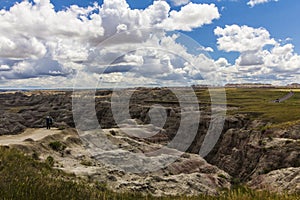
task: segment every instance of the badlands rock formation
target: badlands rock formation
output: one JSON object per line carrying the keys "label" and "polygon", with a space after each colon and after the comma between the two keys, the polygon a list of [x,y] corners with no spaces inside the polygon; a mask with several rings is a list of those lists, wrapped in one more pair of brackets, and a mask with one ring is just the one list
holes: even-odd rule
{"label": "badlands rock formation", "polygon": [[[192,127],[198,127],[195,137],[187,149],[187,153],[182,154],[179,159],[175,159],[179,151],[171,150],[165,155],[158,155],[154,161],[145,157],[131,157],[155,151],[167,145],[175,137],[180,124],[182,113],[176,96],[169,90],[162,88],[147,89],[139,87],[132,95],[129,104],[130,120],[126,120],[121,123],[115,121],[111,108],[111,91],[97,91],[95,95],[94,108],[98,123],[89,119],[87,110],[79,109],[79,114],[84,117],[74,119],[72,108],[72,98],[74,94],[70,91],[42,91],[6,93],[0,93],[0,135],[20,134],[29,128],[39,129],[45,126],[45,116],[50,115],[54,120],[54,126],[66,130],[54,136],[52,135],[39,141],[28,141],[17,145],[24,150],[41,152],[41,158],[53,154],[58,163],[58,168],[61,164],[64,170],[97,180],[107,181],[110,186],[119,190],[147,191],[153,194],[173,194],[180,193],[195,194],[200,192],[211,193],[216,193],[218,188],[229,187],[230,183],[245,183],[254,188],[267,188],[274,191],[280,191],[299,192],[300,144],[300,125],[296,125],[283,129],[272,129],[262,132],[261,127],[267,126],[266,122],[255,120],[251,120],[245,115],[239,114],[226,116],[222,133],[217,143],[209,154],[203,159],[198,155],[211,122],[211,107],[206,104],[199,103],[201,118],[199,122],[191,120],[187,123]],[[147,175],[135,174],[133,169],[140,170],[141,162],[149,163],[159,163],[169,159],[174,159],[175,162]],[[164,106],[166,119],[163,127],[159,127],[160,120],[154,122],[150,111],[158,104]],[[47,143],[54,140],[60,140],[70,148],[71,154],[64,152],[54,152],[49,148]],[[113,146],[97,142],[101,137],[105,137]],[[91,161],[92,166],[84,166],[79,163],[83,160]],[[139,126],[148,127],[143,133],[135,132]],[[75,127],[76,120],[85,122],[83,127]],[[101,125],[102,131],[95,133],[96,125]],[[139,138],[140,133],[151,137]],[[118,158],[119,167],[112,158]],[[126,162],[129,158],[136,162]],[[157,126],[151,126],[152,122]],[[127,134],[128,130],[131,134]]]}

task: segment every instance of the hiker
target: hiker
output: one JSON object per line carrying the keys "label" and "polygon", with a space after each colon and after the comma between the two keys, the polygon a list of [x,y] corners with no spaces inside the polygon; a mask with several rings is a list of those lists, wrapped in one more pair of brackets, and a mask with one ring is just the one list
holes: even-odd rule
{"label": "hiker", "polygon": [[49,116],[47,116],[46,119],[46,125],[47,129],[50,129],[52,124],[52,118]]}

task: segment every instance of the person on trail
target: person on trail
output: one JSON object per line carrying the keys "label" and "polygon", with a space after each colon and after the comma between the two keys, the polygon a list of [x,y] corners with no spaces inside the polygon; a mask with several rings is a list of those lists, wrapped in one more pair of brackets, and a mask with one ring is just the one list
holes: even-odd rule
{"label": "person on trail", "polygon": [[47,116],[46,119],[46,125],[47,129],[50,129],[52,124],[52,118],[49,116]]}

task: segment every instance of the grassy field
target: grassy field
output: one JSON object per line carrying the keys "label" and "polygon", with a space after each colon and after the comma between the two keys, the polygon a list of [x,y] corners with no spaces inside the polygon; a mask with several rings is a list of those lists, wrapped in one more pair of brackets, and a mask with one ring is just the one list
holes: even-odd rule
{"label": "grassy field", "polygon": [[107,189],[105,184],[95,183],[91,183],[78,178],[73,175],[67,174],[59,170],[54,169],[46,162],[34,160],[31,156],[27,156],[16,150],[10,148],[0,147],[0,198],[3,199],[31,200],[41,199],[45,200],[76,199],[102,199],[106,200],[115,199],[125,200],[144,199],[160,199],[165,200],[178,199],[197,200],[201,199],[206,200],[267,200],[271,199],[278,200],[298,200],[300,195],[281,195],[275,194],[265,191],[254,191],[243,187],[239,187],[230,191],[220,191],[220,195],[216,197],[203,195],[191,197],[184,196],[178,197],[165,197],[159,198],[151,196],[143,196],[142,194],[134,193],[116,193]]}
{"label": "grassy field", "polygon": [[[293,90],[294,96],[289,99],[285,101],[280,103],[275,103],[271,101],[282,97],[289,93],[291,89],[278,89],[256,88],[252,89],[240,88],[227,88],[226,91],[227,103],[228,107],[233,107],[237,109],[229,109],[227,114],[238,114],[236,113],[246,114],[252,119],[260,119],[271,123],[275,125],[284,124],[291,124],[300,122],[300,90]],[[196,93],[201,104],[210,104],[210,98],[208,90],[197,90]]]}
{"label": "grassy field", "polygon": [[239,109],[232,112],[247,113],[251,118],[257,117],[265,121],[276,124],[284,123],[288,122],[291,123],[300,120],[300,92],[296,91],[294,96],[289,99],[285,101],[280,103],[275,103],[271,101],[286,95],[290,91],[284,91],[280,89],[276,90],[277,89],[227,89],[227,102],[231,105],[239,107]]}

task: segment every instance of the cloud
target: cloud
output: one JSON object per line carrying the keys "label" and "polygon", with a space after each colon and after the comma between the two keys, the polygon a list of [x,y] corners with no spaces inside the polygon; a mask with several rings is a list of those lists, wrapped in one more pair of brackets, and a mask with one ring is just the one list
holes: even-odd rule
{"label": "cloud", "polygon": [[258,53],[254,51],[247,51],[249,52],[245,52],[241,53],[240,57],[236,60],[236,64],[239,66],[245,66],[260,65],[264,64],[263,57]]}
{"label": "cloud", "polygon": [[172,4],[175,6],[179,6],[188,4],[190,1],[191,0],[171,0]]}
{"label": "cloud", "polygon": [[[127,74],[129,82],[133,82],[133,76],[136,80],[147,81],[153,85],[155,81],[169,82],[170,77],[179,77],[183,80],[196,77],[196,70],[185,66],[183,59],[178,58],[182,55],[191,59],[197,59],[197,55],[191,55],[183,45],[178,43],[176,36],[169,36],[164,32],[169,29],[173,31],[180,30],[189,31],[207,24],[220,17],[217,7],[213,4],[204,4],[186,3],[190,1],[176,1],[178,6],[183,5],[179,11],[172,10],[169,4],[165,1],[154,1],[152,5],[144,9],[131,9],[125,0],[104,0],[102,6],[95,3],[91,6],[83,7],[73,5],[57,12],[49,0],[34,0],[17,3],[8,9],[0,9],[0,80],[19,85],[25,84],[32,85],[37,84],[29,82],[43,78],[45,82],[49,81],[49,85],[53,84],[57,86],[60,78],[64,84],[67,79],[72,79],[77,71],[81,70],[84,74],[84,83],[88,84],[89,80],[97,80],[96,76],[102,73],[111,76],[111,80],[119,80],[120,74]],[[147,44],[151,48],[175,50],[181,53],[177,56],[160,51],[137,50]],[[149,28],[161,28],[165,31],[146,33],[141,30]],[[107,48],[98,48],[103,44],[110,39],[110,45],[106,43]],[[125,33],[122,37],[111,39],[116,34]],[[208,51],[212,51],[211,47],[206,49]],[[112,64],[108,68],[107,63]],[[91,78],[87,78],[90,74]]]}
{"label": "cloud", "polygon": [[219,59],[215,61],[215,63],[219,68],[224,67],[230,66],[230,64],[227,60],[226,58],[219,58]]}
{"label": "cloud", "polygon": [[249,5],[251,7],[253,7],[258,4],[268,3],[269,2],[273,1],[277,2],[279,0],[251,0],[246,4]]}
{"label": "cloud", "polygon": [[[127,32],[118,36],[122,39],[124,34],[131,43],[121,43],[122,48],[117,48],[117,52],[115,45],[109,45],[110,41],[115,42],[119,38],[112,38],[107,40],[107,44],[100,45],[95,52],[96,55],[90,57],[89,63],[93,63],[89,67],[89,71],[97,72],[114,75],[115,73],[124,72],[123,76],[126,81],[126,85],[131,83],[126,80],[131,80],[132,77],[136,77],[139,81],[139,77],[145,77],[151,84],[155,83],[161,85],[167,84],[178,85],[183,84],[187,85],[191,82],[195,81],[196,82],[201,80],[204,78],[210,78],[209,73],[215,70],[211,60],[202,54],[203,52],[202,48],[198,48],[198,54],[194,54],[187,53],[187,47],[184,46],[176,42],[177,39],[184,39],[179,36],[179,34],[170,34],[159,32],[163,35],[151,31],[156,37],[151,37],[141,42],[134,43],[131,37],[136,38],[136,34]],[[146,30],[140,34],[143,35],[148,35]],[[141,84],[141,83],[134,81],[134,83]],[[98,65],[93,64],[98,62]],[[99,63],[103,63],[100,66]]]}
{"label": "cloud", "polygon": [[211,47],[202,47],[198,50],[200,50],[208,52],[214,52],[213,48]]}
{"label": "cloud", "polygon": [[170,17],[164,20],[159,26],[165,28],[163,29],[172,30],[179,30],[190,31],[194,28],[200,27],[204,25],[205,24],[211,24],[214,19],[218,19],[220,16],[218,9],[214,4],[198,4],[190,3],[182,7],[180,11],[176,11],[174,10],[170,12]]}
{"label": "cloud", "polygon": [[5,79],[22,79],[33,78],[41,76],[66,76],[73,73],[72,69],[67,68],[60,64],[56,61],[51,60],[53,59],[47,58],[46,57],[38,60],[29,60],[17,62],[12,66],[9,66],[5,68],[9,70],[4,70],[1,74],[0,72],[0,77],[2,77]]}
{"label": "cloud", "polygon": [[29,58],[39,58],[44,57],[47,51],[46,48],[42,42],[38,41],[35,37],[29,38],[13,38],[3,37],[4,36],[0,37],[0,49],[1,49],[0,53],[0,57],[8,58],[12,59]]}
{"label": "cloud", "polygon": [[67,39],[71,37],[81,39],[92,38],[102,36],[104,31],[101,25],[101,18],[91,12],[97,8],[97,5],[83,9],[73,6],[63,11],[56,12],[53,5],[48,1],[39,1],[35,0],[33,4],[27,1],[16,4],[7,11],[5,10],[1,10],[1,15],[0,19],[1,25],[1,35],[2,35],[12,38],[20,38],[24,39],[35,38],[50,40],[54,40],[58,37],[62,39]]}
{"label": "cloud", "polygon": [[274,78],[275,80],[298,80],[300,62],[299,55],[294,52],[294,47],[288,39],[282,42],[274,40],[266,29],[234,25],[228,25],[223,28],[217,27],[214,32],[217,37],[218,49],[227,52],[235,51],[241,54],[232,65],[223,57],[215,61],[209,58],[205,52],[213,52],[212,47],[202,47],[198,44],[194,46],[190,40],[175,32],[170,33],[166,31],[190,31],[208,24],[221,17],[218,8],[213,4],[204,4],[188,3],[175,10],[165,1],[154,1],[153,4],[144,9],[132,9],[125,0],[104,0],[102,6],[95,3],[91,6],[85,8],[74,5],[59,11],[55,10],[49,0],[36,0],[32,2],[24,1],[16,4],[7,10],[0,10],[0,80],[2,86],[33,86],[40,85],[44,87],[71,87],[76,73],[81,72],[80,81],[83,86],[95,86],[93,82],[98,82],[100,75],[102,83],[108,87],[120,81],[123,86],[136,84],[140,85],[193,84],[202,83],[203,79],[210,80],[218,80],[221,76],[224,81],[251,80],[257,80]]}
{"label": "cloud", "polygon": [[8,71],[12,69],[7,65],[0,65],[0,71]]}
{"label": "cloud", "polygon": [[262,49],[265,45],[269,44],[273,45],[277,42],[275,40],[270,38],[270,34],[269,33],[266,29],[262,28],[254,28],[246,26],[230,25],[226,25],[225,28],[217,27],[214,31],[215,35],[218,36],[217,42],[219,50],[223,50],[227,52],[234,51],[238,52],[255,51]]}
{"label": "cloud", "polygon": [[[246,26],[231,25],[231,26],[228,25],[223,28],[217,27],[214,32],[218,37],[217,41],[219,49],[228,52],[234,51],[240,53],[239,57],[236,59],[235,64],[228,66],[227,61],[228,60],[220,59],[214,63],[223,71],[223,75],[226,75],[232,78],[232,80],[244,80],[249,82],[266,81],[270,82],[272,81],[286,83],[296,81],[299,79],[300,61],[300,55],[294,52],[294,47],[291,43],[284,44],[290,40],[285,40],[283,44],[273,38],[271,38],[269,33],[266,29],[260,28],[254,28]],[[222,66],[227,66],[226,69]],[[233,74],[229,75],[230,71]]]}
{"label": "cloud", "polygon": [[270,67],[274,69],[274,71],[285,72],[293,72],[297,73],[300,69],[300,55],[296,54],[294,51],[294,46],[291,44],[287,44],[283,46],[282,46],[278,44],[269,52],[270,51],[265,51],[263,52],[264,60],[265,64]]}
{"label": "cloud", "polygon": [[104,31],[101,25],[101,18],[93,13],[98,7],[95,3],[93,7],[81,8],[77,6],[73,6],[62,11],[55,11],[53,5],[47,0],[35,0],[34,2],[24,1],[16,4],[7,10],[0,10],[0,63],[9,67],[9,70],[1,70],[0,77],[3,80],[18,79],[23,80],[37,77],[56,76],[66,76],[73,73],[73,69],[67,67],[69,61],[76,61],[79,59],[86,59],[87,55],[87,51],[86,47],[94,41],[103,36]]}

